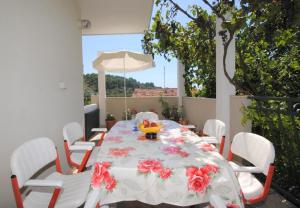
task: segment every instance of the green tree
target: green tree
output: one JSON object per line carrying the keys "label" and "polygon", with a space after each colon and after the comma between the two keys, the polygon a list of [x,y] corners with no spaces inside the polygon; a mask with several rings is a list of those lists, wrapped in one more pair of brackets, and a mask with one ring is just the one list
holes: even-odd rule
{"label": "green tree", "polygon": [[[185,10],[172,0],[157,0],[156,4],[159,8],[155,16],[152,27],[144,34],[143,47],[146,52],[154,54],[163,54],[168,58],[175,57],[185,63],[187,76],[185,78],[187,94],[191,96],[194,84],[201,83],[202,87],[212,89],[215,85],[215,71],[214,66],[205,68],[208,60],[214,59],[214,46],[210,47],[213,41],[208,38],[213,39],[215,35],[221,35],[224,46],[223,66],[225,75],[229,82],[237,88],[237,94],[244,94],[283,97],[295,97],[293,98],[268,98],[264,97],[253,101],[250,107],[244,109],[245,119],[252,120],[253,132],[263,135],[273,143],[276,149],[275,172],[274,180],[283,188],[299,198],[300,189],[299,172],[300,167],[299,138],[300,123],[298,110],[292,109],[299,103],[300,91],[300,30],[299,26],[300,20],[300,0],[242,0],[238,2],[226,0],[218,0],[212,1],[202,0],[210,9],[212,13],[207,13],[198,5],[191,5],[189,9]],[[236,72],[234,77],[230,77],[227,72],[226,60],[228,46],[235,37],[236,39]],[[214,16],[223,19],[223,29],[220,34],[208,35],[214,33]],[[186,26],[175,21],[178,11],[190,18],[190,22]],[[198,81],[198,79],[207,79],[206,72],[213,82]],[[196,38],[191,34],[196,34],[198,30],[204,33]],[[194,52],[199,51],[203,52],[207,49],[206,55],[210,58]],[[199,76],[190,76],[190,71],[197,72]],[[231,19],[227,20],[225,14],[231,14]],[[196,69],[190,62],[198,63]]]}
{"label": "green tree", "polygon": [[[157,0],[156,5],[160,8],[155,15],[153,24],[149,30],[145,32],[143,43],[143,48],[146,53],[157,54],[163,54],[166,58],[175,57],[182,61],[186,66],[185,85],[188,96],[195,95],[213,97],[215,90],[215,45],[214,41],[215,31],[215,17],[223,19],[223,25],[224,31],[219,32],[223,39],[224,49],[223,64],[224,68],[224,72],[229,82],[235,86],[238,94],[253,94],[276,95],[280,96],[287,95],[299,96],[299,64],[298,60],[299,54],[299,14],[296,12],[299,7],[299,1],[287,0],[283,1],[262,1],[244,0],[240,1],[238,7],[235,6],[234,1],[214,1],[211,3],[206,0],[201,1],[210,7],[211,13],[209,14],[198,5],[191,5],[188,10],[184,10],[178,4],[171,0]],[[233,38],[236,33],[237,52],[236,55],[236,75],[232,78],[228,75],[225,61],[227,54],[227,49]],[[176,17],[179,11],[191,19],[187,25],[183,25],[176,21]],[[232,18],[229,22],[224,16],[228,13],[232,14]],[[200,87],[204,88],[200,91],[194,90]]]}
{"label": "green tree", "polygon": [[[106,92],[108,97],[123,97],[124,95],[124,79],[122,76],[106,75]],[[91,96],[94,95],[98,94],[98,74],[94,73],[90,73],[92,74],[85,74],[83,78],[84,78],[84,101],[85,105],[90,103]],[[126,86],[127,90],[126,91],[128,97],[132,96],[132,94],[135,88],[145,88],[143,89],[152,88],[158,88],[151,82],[142,83],[132,78],[126,78]]]}
{"label": "green tree", "polygon": [[[157,12],[154,18],[154,22],[150,30],[146,31],[143,40],[143,47],[145,52],[147,53],[163,55],[168,61],[173,57],[178,58],[185,66],[185,84],[186,94],[189,96],[198,96],[215,97],[215,43],[214,39],[215,33],[214,16],[210,15],[204,10],[194,4],[190,12],[195,15],[201,15],[208,23],[208,27],[206,28],[199,27],[196,22],[192,21],[185,26],[176,21],[174,17],[177,15],[177,11],[173,10],[167,11],[164,17],[162,11]],[[204,41],[198,41],[200,40],[206,40]]]}

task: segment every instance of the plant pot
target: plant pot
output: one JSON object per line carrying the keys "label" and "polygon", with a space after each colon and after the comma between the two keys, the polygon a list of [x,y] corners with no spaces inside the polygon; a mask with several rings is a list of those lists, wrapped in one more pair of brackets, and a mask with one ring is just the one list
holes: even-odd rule
{"label": "plant pot", "polygon": [[106,128],[109,130],[113,127],[116,122],[116,120],[106,120]]}
{"label": "plant pot", "polygon": [[185,119],[180,119],[179,122],[181,125],[188,125],[189,123],[189,121]]}

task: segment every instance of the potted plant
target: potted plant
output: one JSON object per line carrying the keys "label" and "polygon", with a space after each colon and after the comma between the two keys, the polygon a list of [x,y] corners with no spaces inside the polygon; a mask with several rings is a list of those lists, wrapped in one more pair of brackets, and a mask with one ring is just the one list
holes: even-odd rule
{"label": "potted plant", "polygon": [[[137,115],[137,110],[133,108],[134,109],[127,109],[127,120],[135,119],[136,113]],[[125,120],[126,120],[126,111],[124,111],[123,114],[122,119]]]}
{"label": "potted plant", "polygon": [[188,120],[184,118],[183,109],[182,105],[179,109],[178,107],[177,113],[178,112],[179,119],[179,123],[182,125],[188,125],[189,124]]}
{"label": "potted plant", "polygon": [[134,107],[132,110],[131,108],[131,119],[135,119],[136,115],[138,112]]}
{"label": "potted plant", "polygon": [[168,102],[165,101],[162,96],[161,96],[159,100],[159,103],[160,101],[162,107],[162,111],[161,114],[165,117],[163,118],[170,119],[171,117],[171,109]]}
{"label": "potted plant", "polygon": [[166,101],[161,97],[160,96],[160,100],[159,100],[162,106],[162,115],[167,119],[175,121],[181,124],[182,125],[186,125],[188,124],[188,120],[184,119],[183,114],[183,109],[182,107],[178,108],[179,107],[175,106],[176,105],[170,106],[168,102]]}
{"label": "potted plant", "polygon": [[113,114],[107,114],[106,121],[106,128],[109,130],[113,127],[116,122],[116,120]]}

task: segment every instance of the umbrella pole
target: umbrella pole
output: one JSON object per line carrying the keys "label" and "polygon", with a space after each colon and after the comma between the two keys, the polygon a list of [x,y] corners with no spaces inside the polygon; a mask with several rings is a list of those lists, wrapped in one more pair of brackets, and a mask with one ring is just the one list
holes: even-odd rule
{"label": "umbrella pole", "polygon": [[125,58],[123,58],[123,62],[124,72],[124,93],[125,99],[124,97],[125,112],[125,118],[127,121],[127,102],[126,87],[126,79],[125,64]]}

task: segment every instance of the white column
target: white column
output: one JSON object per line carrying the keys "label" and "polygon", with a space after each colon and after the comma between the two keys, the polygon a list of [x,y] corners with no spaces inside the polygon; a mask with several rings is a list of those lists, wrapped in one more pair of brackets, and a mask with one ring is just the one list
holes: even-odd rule
{"label": "white column", "polygon": [[100,126],[104,126],[105,125],[106,113],[106,89],[105,76],[105,72],[101,70],[98,70],[98,88],[99,100],[100,118]]}
{"label": "white column", "polygon": [[185,72],[185,67],[178,59],[177,62],[177,91],[178,101],[178,105],[180,108],[183,104],[182,101],[184,96],[186,96],[185,89],[185,84],[184,86],[185,81],[183,76]]}
{"label": "white column", "polygon": [[[219,33],[222,29],[221,25],[222,21],[221,19],[217,18],[216,23],[216,118],[223,121],[226,125],[226,138],[224,150],[224,155],[227,155],[230,140],[233,135],[230,135],[230,96],[235,94],[235,87],[231,84],[229,82],[225,76],[223,66],[223,56],[224,48],[222,38]],[[227,71],[230,76],[233,77],[235,70],[235,37],[229,46],[227,55],[226,64]]]}

